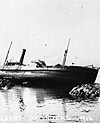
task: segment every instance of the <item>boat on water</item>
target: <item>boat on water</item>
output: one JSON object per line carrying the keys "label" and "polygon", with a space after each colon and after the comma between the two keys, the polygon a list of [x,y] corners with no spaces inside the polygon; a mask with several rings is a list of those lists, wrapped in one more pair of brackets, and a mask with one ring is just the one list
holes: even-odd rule
{"label": "boat on water", "polygon": [[32,84],[36,84],[40,85],[42,82],[42,85],[44,85],[46,84],[50,86],[52,85],[59,86],[61,85],[66,86],[74,86],[82,84],[90,83],[92,84],[94,83],[97,76],[98,72],[99,69],[92,66],[77,66],[71,65],[73,66],[67,66],[65,65],[67,53],[68,53],[68,50],[70,39],[67,46],[67,49],[65,51],[63,60],[62,65],[58,64],[54,66],[47,66],[44,61],[39,60],[34,62],[36,65],[36,67],[28,66],[24,64],[23,65],[24,57],[26,52],[26,48],[25,50],[24,48],[21,56],[19,62],[9,62],[7,61],[8,55],[11,47],[12,41],[11,43],[7,53],[5,61],[2,68],[0,70],[0,79],[8,79],[16,81],[20,83],[22,81],[27,82],[27,81]]}

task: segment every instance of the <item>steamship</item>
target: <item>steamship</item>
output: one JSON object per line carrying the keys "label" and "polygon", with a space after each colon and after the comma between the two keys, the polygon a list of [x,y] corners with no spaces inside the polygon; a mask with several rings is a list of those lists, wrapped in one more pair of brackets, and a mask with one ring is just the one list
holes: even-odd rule
{"label": "steamship", "polygon": [[2,68],[0,70],[0,79],[5,79],[14,80],[15,83],[17,81],[15,80],[19,80],[17,82],[21,83],[22,82],[27,82],[34,85],[35,84],[41,85],[42,83],[42,86],[45,86],[46,84],[50,86],[53,85],[58,86],[62,85],[64,86],[68,86],[72,85],[73,86],[81,84],[92,83],[94,83],[98,73],[98,69],[92,66],[93,67],[85,66],[77,66],[71,65],[73,66],[67,66],[65,65],[67,53],[68,53],[68,50],[70,39],[67,46],[67,49],[65,51],[62,65],[58,64],[54,66],[47,66],[44,61],[39,60],[34,62],[36,66],[30,66],[26,65],[23,63],[25,54],[26,53],[26,49],[23,49],[22,55],[21,56],[19,62],[9,62],[7,61],[8,55],[11,47],[12,41],[11,43],[7,53],[5,61]]}

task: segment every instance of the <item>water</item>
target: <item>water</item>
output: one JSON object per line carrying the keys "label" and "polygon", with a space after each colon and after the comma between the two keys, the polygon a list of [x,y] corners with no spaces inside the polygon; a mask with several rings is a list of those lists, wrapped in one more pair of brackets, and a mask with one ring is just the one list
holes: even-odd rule
{"label": "water", "polygon": [[67,90],[54,89],[40,88],[36,88],[17,86],[15,86],[8,90],[0,90],[0,123],[68,123],[77,123],[75,122],[84,123],[99,123],[100,121],[100,97],[98,97],[93,100],[82,100],[78,102],[78,101],[71,99],[71,98],[68,94]]}

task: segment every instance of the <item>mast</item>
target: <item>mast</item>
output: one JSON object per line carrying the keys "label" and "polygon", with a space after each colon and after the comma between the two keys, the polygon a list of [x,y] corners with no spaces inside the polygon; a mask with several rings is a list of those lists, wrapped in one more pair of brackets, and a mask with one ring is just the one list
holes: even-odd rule
{"label": "mast", "polygon": [[10,49],[13,41],[11,41],[7,54],[4,62],[3,67],[3,69],[7,61]]}
{"label": "mast", "polygon": [[63,68],[65,65],[67,55],[69,46],[70,40],[70,38],[67,46],[67,49],[65,51],[63,60],[62,65]]}

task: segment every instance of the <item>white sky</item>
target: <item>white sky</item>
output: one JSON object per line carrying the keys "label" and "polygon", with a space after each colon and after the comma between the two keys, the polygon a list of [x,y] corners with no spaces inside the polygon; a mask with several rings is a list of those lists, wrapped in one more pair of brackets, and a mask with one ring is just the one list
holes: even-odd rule
{"label": "white sky", "polygon": [[[0,0],[0,62],[3,63],[7,53],[7,51],[11,41],[13,40],[13,43],[10,51],[9,58],[10,59],[17,61],[20,59],[20,56],[23,48],[27,49],[24,63],[30,63],[31,60],[40,59],[45,60],[47,64],[51,64],[62,63],[63,55],[65,49],[66,49],[69,38],[71,38],[67,60],[66,64],[70,64],[73,62],[80,65],[85,65],[92,64],[95,66],[100,66],[100,0]],[[51,56],[54,55],[56,56],[46,58],[47,56]],[[59,54],[57,55],[54,54]]]}

